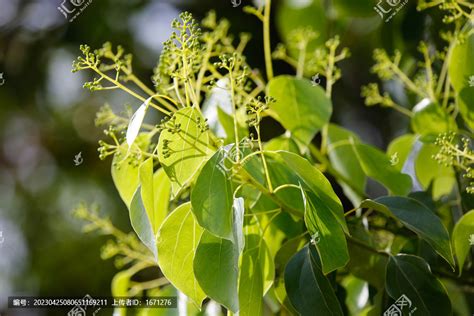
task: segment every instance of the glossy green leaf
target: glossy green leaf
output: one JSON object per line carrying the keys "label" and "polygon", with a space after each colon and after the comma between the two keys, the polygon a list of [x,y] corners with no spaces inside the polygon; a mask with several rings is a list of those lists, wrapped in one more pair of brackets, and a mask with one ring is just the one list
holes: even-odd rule
{"label": "glossy green leaf", "polygon": [[[289,184],[299,185],[300,179],[294,172],[285,162],[283,159],[274,153],[270,152],[266,152],[265,154],[268,166],[270,166],[269,171],[270,178],[273,186],[275,188],[282,185]],[[302,217],[304,213],[304,207],[299,188],[291,187],[287,187],[279,190],[275,195],[281,200],[284,205],[286,210],[290,211],[292,215]],[[245,170],[254,181],[265,187],[267,187],[266,181],[262,166],[262,161],[260,156],[255,155],[248,160],[244,167]]]}
{"label": "glossy green leaf", "polygon": [[299,236],[285,242],[275,255],[275,271],[276,275],[274,289],[275,287],[275,293],[278,299],[282,306],[292,314],[298,313],[295,311],[293,306],[290,302],[286,291],[284,279],[284,274],[287,264],[292,257],[306,244],[306,240],[300,236]]}
{"label": "glossy green leaf", "polygon": [[141,189],[141,196],[143,200],[143,203],[152,227],[153,232],[156,234],[161,224],[166,217],[168,212],[171,184],[163,169],[159,169],[157,172],[153,173],[153,159],[150,158],[143,162],[139,169],[139,174]]}
{"label": "glossy green leaf", "polygon": [[238,264],[238,252],[234,244],[229,240],[216,237],[207,231],[204,231],[195,254],[194,261],[194,271],[199,284],[205,293],[211,298],[221,304],[235,313],[239,310],[238,289],[238,277],[239,273]]}
{"label": "glossy green leaf", "polygon": [[[112,162],[111,173],[114,183],[122,199],[129,209],[130,204],[140,182],[139,177],[139,166],[142,161],[141,160],[137,161],[129,156],[127,146],[126,144],[122,144],[119,149],[119,151],[115,154]],[[149,144],[149,136],[146,134],[140,134],[136,139],[134,144],[143,149],[147,148]]]}
{"label": "glossy green leaf", "polygon": [[453,230],[452,241],[459,269],[459,274],[461,275],[465,260],[471,248],[474,243],[474,210],[472,210],[467,213],[463,215],[459,221],[456,224]]}
{"label": "glossy green leaf", "polygon": [[162,272],[167,279],[177,288],[192,300],[194,301],[197,306],[201,306],[202,302],[206,296],[196,280],[193,263],[193,259],[201,237],[203,230],[197,223],[192,212],[190,203],[188,202],[179,206],[167,217],[160,228],[157,240],[158,258],[158,262]]}
{"label": "glossy green leaf", "polygon": [[244,218],[245,208],[244,203],[244,199],[240,197],[233,200],[232,210],[233,222],[233,242],[237,249],[239,254],[242,252],[245,246],[245,240],[243,230]]}
{"label": "glossy green leaf", "polygon": [[146,114],[149,104],[153,97],[149,97],[136,111],[131,118],[127,129],[126,136],[126,140],[129,147],[131,147],[139,133],[142,124]]}
{"label": "glossy green leaf", "polygon": [[157,257],[156,240],[156,235],[153,229],[151,222],[144,205],[142,196],[141,191],[141,187],[138,187],[132,200],[130,206],[129,214],[130,216],[131,225],[141,241],[149,248],[156,258]]}
{"label": "glossy green leaf", "polygon": [[428,208],[423,204],[415,199],[403,197],[381,197],[373,201],[367,200],[362,203],[361,207],[373,208],[401,221],[403,225],[417,234],[421,238],[431,245],[435,251],[454,267],[454,260],[450,243],[449,234],[439,218]]}
{"label": "glossy green leaf", "polygon": [[196,181],[191,194],[191,202],[193,207],[193,211],[199,224],[204,228],[215,235],[229,240],[233,240],[233,215],[232,211],[233,197],[232,184],[224,164],[226,155],[228,155],[227,149],[222,148],[213,155],[203,167]]}
{"label": "glossy green leaf", "polygon": [[451,131],[455,131],[457,128],[456,124],[451,116],[436,103],[432,102],[428,99],[424,99],[413,108],[413,115],[411,122],[412,127],[415,132],[423,136],[430,136],[433,138],[439,134]]}
{"label": "glossy green leaf", "polygon": [[319,202],[314,204],[317,211],[321,211],[323,209],[328,212],[328,216],[331,215],[340,225],[344,231],[348,233],[347,225],[344,216],[342,205],[338,197],[335,193],[328,179],[315,167],[307,160],[293,153],[282,151],[274,153],[281,158],[291,171],[292,170],[299,178],[298,182],[301,182],[304,188],[308,188]]}
{"label": "glossy green leaf", "polygon": [[174,196],[184,187],[190,184],[196,173],[212,154],[210,142],[210,134],[205,128],[205,123],[204,119],[198,110],[192,107],[188,107],[175,112],[173,116],[166,122],[164,130],[161,133],[158,145],[158,150],[159,160],[163,168],[172,182],[172,192]]}
{"label": "glossy green leaf", "polygon": [[345,235],[343,230],[337,219],[333,216],[331,211],[321,199],[313,193],[303,191],[305,203],[305,214],[304,219],[309,232],[318,252],[321,262],[323,273],[327,274],[346,265],[349,260],[349,255]]}
{"label": "glossy green leaf", "polygon": [[445,289],[437,278],[431,273],[429,265],[421,258],[416,256],[403,254],[395,256],[391,256],[387,265],[386,282],[386,288],[387,292],[394,300],[398,300],[403,294],[410,304],[403,307],[404,314],[410,311],[416,312],[416,314],[425,315],[451,315],[451,304]]}
{"label": "glossy green leaf", "polygon": [[363,169],[366,175],[374,179],[382,184],[392,193],[396,195],[406,195],[411,191],[412,183],[410,176],[403,174],[399,171],[391,164],[390,159],[387,155],[374,147],[363,144],[353,144],[353,147]]}
{"label": "glossy green leaf", "polygon": [[312,139],[323,126],[328,123],[332,113],[332,104],[321,87],[312,85],[311,81],[304,79],[298,79],[294,77],[285,75],[276,77],[271,80],[268,85],[268,94],[277,101],[269,106],[276,114],[276,118],[285,128],[291,132],[292,136],[306,146],[310,143]]}
{"label": "glossy green leaf", "polygon": [[[348,130],[334,124],[329,124],[328,131],[328,154],[332,167],[344,177],[346,181],[339,181],[345,193],[354,205],[358,204],[362,201],[362,197],[366,187],[367,178],[359,162],[352,146],[352,143],[360,143],[358,136]],[[350,180],[351,187],[345,182]]]}
{"label": "glossy green leaf", "polygon": [[294,308],[302,315],[314,315],[315,311],[322,315],[343,315],[341,307],[329,280],[323,273],[321,269],[321,263],[317,252],[314,247],[307,245],[295,255],[291,258],[286,267],[285,272],[285,285],[288,296]]}

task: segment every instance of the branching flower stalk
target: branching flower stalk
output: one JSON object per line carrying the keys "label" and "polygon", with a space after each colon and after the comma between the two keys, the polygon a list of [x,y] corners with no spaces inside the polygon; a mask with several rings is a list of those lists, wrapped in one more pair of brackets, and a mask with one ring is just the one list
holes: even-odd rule
{"label": "branching flower stalk", "polygon": [[464,18],[473,20],[474,18],[473,9],[474,11],[474,4],[468,1],[464,0],[419,0],[417,8],[419,11],[435,7],[438,7],[442,10],[446,12],[446,14],[443,19],[443,22],[448,23],[452,23]]}
{"label": "branching flower stalk", "polygon": [[466,137],[459,138],[455,133],[451,133],[447,134],[443,134],[438,137],[435,144],[440,148],[439,152],[432,157],[441,164],[447,167],[454,167],[464,173],[463,175],[470,183],[465,190],[469,193],[474,194],[474,172],[472,168],[474,167],[474,152],[472,149],[471,140]]}

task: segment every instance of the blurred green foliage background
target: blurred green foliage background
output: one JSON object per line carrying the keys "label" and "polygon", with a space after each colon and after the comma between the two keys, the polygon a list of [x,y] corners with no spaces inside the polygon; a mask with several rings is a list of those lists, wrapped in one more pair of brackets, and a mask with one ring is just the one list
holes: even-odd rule
{"label": "blurred green foliage background", "polygon": [[[5,80],[0,89],[0,228],[4,241],[0,246],[0,314],[17,315],[7,309],[7,297],[14,295],[49,296],[110,296],[110,280],[117,271],[111,260],[101,261],[100,248],[107,238],[81,232],[83,223],[73,218],[71,211],[81,201],[99,203],[103,214],[110,216],[116,225],[127,232],[131,230],[126,208],[115,191],[109,171],[110,160],[100,161],[96,150],[102,131],[94,125],[95,113],[107,101],[114,109],[121,110],[128,104],[136,109],[136,101],[119,92],[103,92],[94,94],[81,88],[87,74],[71,74],[71,62],[79,52],[79,45],[85,43],[96,49],[107,41],[124,46],[127,52],[134,53],[134,72],[151,87],[152,70],[158,60],[161,44],[170,34],[170,23],[182,10],[189,10],[200,20],[208,10],[216,10],[218,16],[230,19],[232,33],[249,32],[253,37],[246,51],[250,65],[264,70],[261,24],[252,16],[245,14],[242,9],[252,1],[243,0],[241,5],[234,8],[230,0],[154,0],[95,0],[72,22],[67,21],[57,8],[63,0],[0,0],[0,71]],[[321,42],[334,35],[339,34],[343,45],[351,50],[352,56],[341,64],[342,78],[335,86],[333,120],[358,133],[363,140],[385,149],[389,141],[409,128],[407,119],[392,111],[379,108],[366,108],[360,96],[360,86],[377,79],[370,73],[373,48],[384,48],[391,52],[396,48],[407,54],[402,66],[409,70],[419,56],[416,47],[421,39],[442,45],[438,35],[440,28],[449,28],[441,22],[442,15],[435,9],[418,13],[415,0],[411,1],[388,23],[384,23],[373,9],[375,0],[275,0],[273,8],[272,48],[286,36],[289,29],[299,26],[310,25],[320,33]],[[410,108],[414,105],[396,82],[385,86],[398,102]],[[284,131],[275,121],[264,121],[264,135],[275,135]],[[279,61],[274,64],[277,74],[292,72],[290,67]],[[76,167],[73,159],[81,151],[84,162]],[[47,310],[35,310],[27,315],[52,315]]]}

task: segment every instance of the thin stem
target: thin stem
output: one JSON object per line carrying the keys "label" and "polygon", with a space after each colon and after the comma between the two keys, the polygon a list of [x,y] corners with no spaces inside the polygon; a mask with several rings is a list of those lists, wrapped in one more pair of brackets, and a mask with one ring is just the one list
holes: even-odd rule
{"label": "thin stem", "polygon": [[[95,71],[104,78],[126,92],[145,103],[146,99],[128,88],[120,83],[120,82],[110,77],[101,71],[96,67],[95,66],[91,68],[91,69]],[[155,104],[151,102],[150,101],[150,105],[161,112],[169,116],[171,113],[161,108]]]}
{"label": "thin stem", "polygon": [[306,51],[307,43],[303,43],[305,44],[300,46],[302,46],[300,50],[299,55],[297,69],[297,75],[296,73],[297,78],[302,78],[304,73],[304,69],[306,56]]}
{"label": "thin stem", "polygon": [[[177,102],[171,98],[167,96],[163,95],[157,95],[154,91],[149,88],[140,80],[132,73],[128,73],[128,78],[147,94],[154,97],[155,98],[159,101],[169,110],[173,112],[176,110],[171,104],[166,101],[168,100],[172,102],[176,107],[177,103]],[[167,99],[167,100],[162,100],[164,99],[162,98]]]}
{"label": "thin stem", "polygon": [[[234,82],[233,78],[232,69],[229,69],[229,76],[231,87],[231,98],[233,114],[233,118],[235,143],[236,148],[239,148],[240,144],[238,132],[237,111],[237,107],[235,99],[235,93]],[[236,149],[236,162],[239,163],[240,161],[240,151]]]}
{"label": "thin stem", "polygon": [[[270,192],[273,192],[273,188],[269,173],[269,171],[266,160],[265,155],[263,150],[263,146],[261,140],[260,128],[260,124],[258,123],[256,126],[257,136],[258,140],[258,144],[261,155],[264,171],[269,189]],[[257,120],[259,123],[260,119],[259,114],[257,112]]]}
{"label": "thin stem", "polygon": [[279,191],[286,188],[291,188],[289,187],[293,188],[300,189],[300,186],[293,184],[286,184],[279,186],[272,192],[275,194]]}
{"label": "thin stem", "polygon": [[271,4],[271,0],[265,0],[264,18],[263,23],[264,50],[265,56],[265,63],[266,67],[267,79],[268,81],[272,79],[273,77],[273,70],[271,54],[270,30],[270,22]]}
{"label": "thin stem", "polygon": [[345,218],[346,217],[351,214],[358,210],[360,207],[358,206],[356,207],[355,207],[344,214]]}

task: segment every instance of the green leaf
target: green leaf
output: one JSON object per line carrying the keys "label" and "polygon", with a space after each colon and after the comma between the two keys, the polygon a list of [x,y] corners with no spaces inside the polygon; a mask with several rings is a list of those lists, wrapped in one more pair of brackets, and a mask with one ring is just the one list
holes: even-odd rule
{"label": "green leaf", "polygon": [[232,213],[233,195],[232,184],[224,164],[225,158],[229,153],[228,148],[222,148],[213,155],[204,166],[201,171],[192,190],[191,197],[191,201],[196,218],[200,225],[215,235],[229,240],[233,240],[233,222]]}
{"label": "green leaf", "polygon": [[244,203],[244,199],[240,197],[233,200],[232,210],[233,218],[233,242],[238,251],[239,255],[242,252],[245,246],[245,240],[243,232],[244,218],[245,208]]}
{"label": "green leaf", "polygon": [[385,186],[392,193],[396,195],[407,195],[411,190],[412,184],[410,176],[402,173],[395,168],[391,163],[389,157],[379,150],[371,146],[363,144],[353,144],[353,147],[363,169],[366,175],[376,180]]}
{"label": "green leaf", "polygon": [[126,140],[129,147],[131,147],[135,141],[136,137],[138,136],[139,132],[147,111],[149,104],[153,97],[149,97],[136,111],[131,118],[128,127],[126,134]]}
{"label": "green leaf", "polygon": [[[114,156],[112,163],[111,172],[114,183],[122,199],[129,209],[130,204],[139,184],[139,166],[142,160],[137,161],[129,156],[127,146],[126,144],[122,144],[119,149],[119,150]],[[144,149],[148,147],[149,143],[149,136],[146,134],[141,134],[136,138],[135,143],[139,148]]]}
{"label": "green leaf", "polygon": [[446,291],[439,280],[431,273],[429,265],[421,258],[416,256],[403,254],[395,256],[391,256],[387,265],[386,282],[386,289],[389,296],[396,300],[403,295],[412,303],[402,309],[405,313],[416,308],[416,314],[423,315],[451,315],[451,304]]}
{"label": "green leaf", "polygon": [[387,155],[392,159],[392,157],[396,157],[393,162],[397,162],[391,164],[399,171],[401,171],[412,150],[413,146],[416,141],[416,136],[412,134],[405,134],[393,140],[389,145],[387,149]]}
{"label": "green leaf", "polygon": [[444,195],[451,193],[453,188],[456,183],[455,175],[452,167],[447,167],[438,163],[433,157],[435,155],[439,152],[440,148],[438,146],[431,144],[423,144],[422,148],[421,148],[415,161],[415,172],[418,180],[424,189],[428,189],[431,184],[432,186],[432,193],[434,198],[437,199]]}
{"label": "green leaf", "polygon": [[291,138],[284,135],[285,136],[280,136],[272,139],[264,145],[264,149],[267,151],[275,151],[282,150],[299,154],[299,149],[297,143]]}
{"label": "green leaf", "polygon": [[264,281],[265,271],[265,261],[268,251],[264,241],[259,235],[251,235],[247,236],[246,250],[244,250],[241,263],[239,281],[239,300],[240,306],[239,315],[263,315],[263,299],[265,280]]}
{"label": "green leaf", "polygon": [[141,241],[148,247],[157,259],[156,239],[156,235],[153,230],[151,222],[144,205],[142,196],[141,191],[141,187],[139,186],[136,191],[131,202],[130,207],[129,213],[131,224],[134,230],[138,236]]}
{"label": "green leaf", "polygon": [[274,153],[280,157],[291,171],[292,170],[299,178],[299,180],[304,187],[310,190],[318,201],[319,202],[313,206],[319,207],[320,205],[325,207],[317,210],[319,211],[323,209],[329,213],[340,225],[344,231],[348,233],[347,225],[345,219],[342,205],[338,197],[335,193],[328,179],[315,167],[307,160],[293,153],[281,151]]}
{"label": "green leaf", "polygon": [[323,273],[327,274],[346,265],[349,260],[349,255],[345,235],[343,230],[337,219],[333,216],[331,211],[321,199],[313,193],[302,190],[305,203],[305,214],[304,219],[309,232],[315,245],[321,260]]}
{"label": "green leaf", "polygon": [[[111,292],[112,296],[117,297],[124,297],[128,296],[128,289],[130,281],[131,275],[126,269],[125,271],[121,271],[116,274],[113,278],[111,284]],[[114,315],[119,316],[125,316],[126,314],[126,308],[114,308]]]}
{"label": "green leaf", "polygon": [[461,218],[456,224],[453,230],[452,237],[452,241],[458,264],[459,270],[459,275],[461,275],[465,260],[471,248],[474,243],[474,209],[465,214]]}
{"label": "green leaf", "polygon": [[[348,130],[333,124],[329,124],[328,131],[328,154],[332,167],[348,180],[352,186],[352,187],[340,180],[339,183],[348,197],[354,205],[358,205],[363,200],[360,192],[364,193],[367,180],[365,173],[362,169],[355,153],[352,143],[360,143],[358,136]],[[358,189],[359,193],[354,191],[353,187]]]}
{"label": "green leaf", "polygon": [[[274,188],[282,185],[289,184],[299,185],[300,179],[279,156],[271,152],[265,152],[265,156],[269,167],[269,173],[272,184]],[[301,191],[297,188],[291,187],[288,187],[281,189],[275,194],[282,202],[286,210],[291,210],[291,214],[298,217],[302,217],[304,213],[304,208],[303,201],[301,197]],[[262,161],[260,156],[255,155],[248,159],[246,164],[244,165],[244,169],[253,180],[263,186],[267,186],[262,166]],[[264,204],[268,204],[268,200]]]}
{"label": "green leaf", "polygon": [[159,160],[162,166],[172,183],[172,189],[173,197],[177,195],[181,188],[188,186],[199,169],[212,154],[210,142],[210,134],[205,127],[205,120],[197,109],[192,107],[188,107],[175,112],[173,116],[166,122],[165,127],[160,136],[158,147]]}
{"label": "green leaf", "polygon": [[472,21],[468,21],[463,30],[464,34],[472,33],[462,42],[457,42],[453,47],[448,69],[449,73],[449,77],[453,87],[457,94],[457,104],[461,115],[469,127],[472,129],[474,128],[474,90],[469,83],[470,79],[474,74],[474,33],[472,32],[474,28]]}
{"label": "green leaf", "polygon": [[367,200],[362,203],[361,207],[372,208],[401,221],[403,225],[417,234],[421,238],[431,245],[435,251],[447,261],[450,265],[454,267],[454,260],[450,243],[449,234],[439,218],[428,208],[423,204],[415,199],[403,197],[381,197],[373,201]]}
{"label": "green leaf", "polygon": [[317,252],[314,247],[307,245],[293,257],[289,261],[285,270],[285,285],[288,296],[294,308],[303,316],[310,315],[314,315],[315,311],[322,315],[343,315],[343,312],[330,282],[321,270],[321,263]]}
{"label": "green leaf", "polygon": [[128,289],[130,281],[131,274],[126,270],[117,273],[113,278],[111,284],[111,292],[114,297],[125,296],[129,295],[128,294]]}
{"label": "green leaf", "polygon": [[203,229],[199,226],[194,218],[191,208],[191,204],[189,202],[179,206],[167,217],[160,228],[157,240],[158,258],[158,262],[162,272],[167,279],[177,288],[192,300],[197,306],[201,306],[202,302],[206,296],[196,280],[193,263],[193,259],[200,239],[203,233]]}
{"label": "green leaf", "polygon": [[461,115],[469,128],[474,130],[474,88],[469,86],[464,88],[459,92],[457,100],[457,106]]}
{"label": "green leaf", "polygon": [[466,298],[466,294],[463,290],[455,281],[448,279],[441,279],[441,281],[446,290],[452,304],[453,314],[457,316],[472,316],[472,312],[471,314],[469,304]]}
{"label": "green leaf", "polygon": [[282,246],[278,251],[275,256],[275,271],[276,275],[274,287],[277,298],[284,308],[285,308],[292,314],[297,314],[289,300],[286,290],[284,280],[284,274],[287,264],[293,255],[297,253],[305,244],[306,240],[300,236],[294,238],[289,240],[285,243]]}
{"label": "green leaf", "polygon": [[238,252],[235,246],[231,241],[217,237],[206,231],[204,231],[195,254],[194,261],[194,271],[199,284],[205,293],[212,299],[223,305],[235,313],[239,310],[238,291],[238,277],[239,273],[238,264]]}
{"label": "green leaf", "polygon": [[328,123],[332,113],[332,103],[326,96],[324,90],[318,86],[313,86],[309,80],[303,79],[298,79],[294,77],[285,75],[276,77],[271,80],[268,85],[268,95],[275,98],[276,102],[271,104],[270,107],[276,114],[276,118],[286,129],[290,131],[295,139],[301,142],[304,146],[308,145],[316,134],[324,125]]}
{"label": "green leaf", "polygon": [[170,195],[171,184],[163,169],[159,169],[157,172],[153,173],[153,159],[150,158],[143,162],[139,169],[139,175],[141,187],[141,196],[143,200],[143,203],[152,227],[153,232],[156,234],[161,224],[168,214],[168,210]]}
{"label": "green leaf", "polygon": [[413,108],[413,115],[411,122],[412,127],[415,132],[423,136],[429,136],[431,140],[439,134],[457,130],[456,123],[452,117],[436,103],[432,102],[428,99],[424,99]]}
{"label": "green leaf", "polygon": [[[464,88],[469,86],[469,80],[470,76],[474,75],[474,33],[473,33],[462,42],[457,41],[453,48],[450,59],[449,64],[449,75],[451,83],[454,88],[458,93]],[[474,27],[472,21],[466,23],[465,27],[463,29],[463,33],[468,34],[466,33],[471,32]]]}
{"label": "green leaf", "polygon": [[240,308],[239,315],[254,315],[258,316],[263,314],[263,276],[260,268],[258,255],[259,251],[257,247],[257,249],[243,253],[240,272],[239,293]]}

